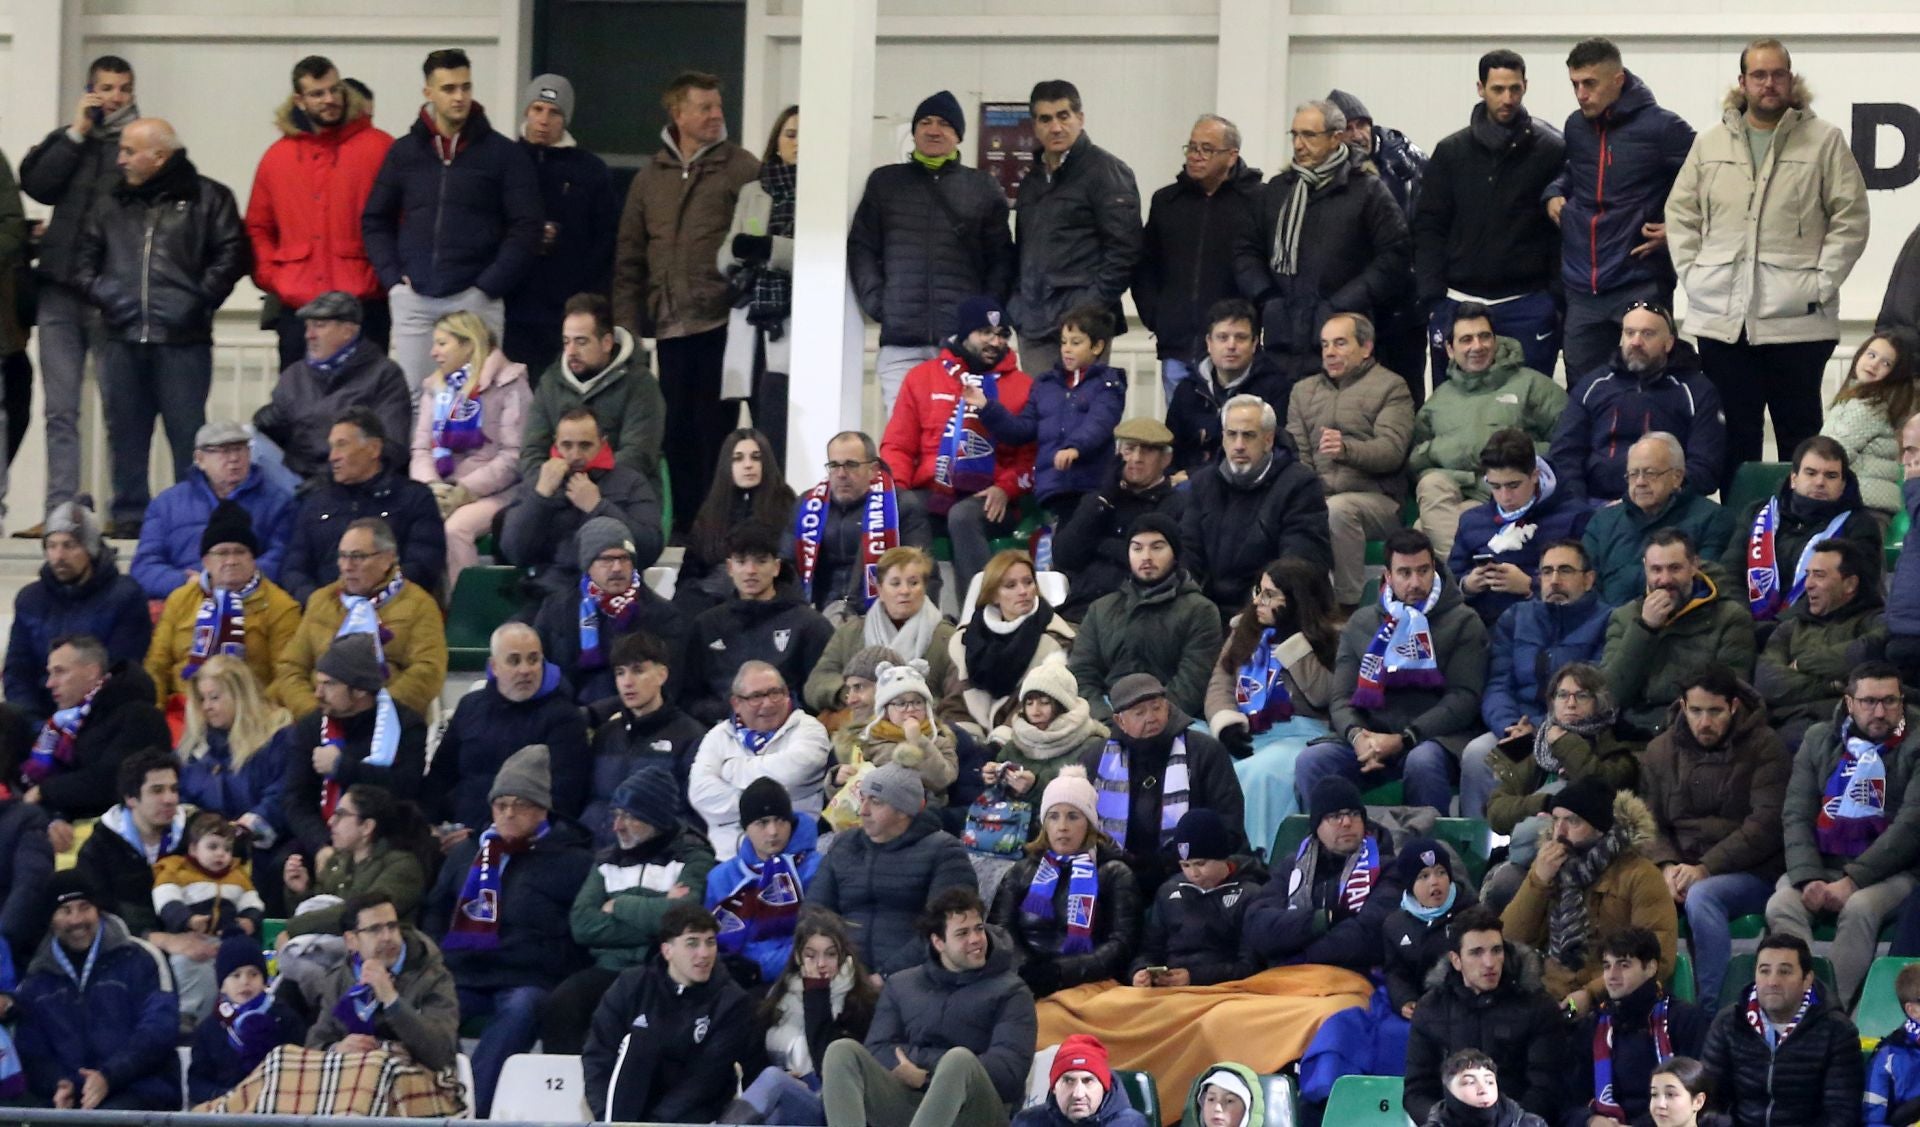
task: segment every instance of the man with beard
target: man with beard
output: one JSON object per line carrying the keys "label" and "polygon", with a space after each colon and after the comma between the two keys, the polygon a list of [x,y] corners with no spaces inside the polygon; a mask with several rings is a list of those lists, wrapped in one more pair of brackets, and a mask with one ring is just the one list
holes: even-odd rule
{"label": "man with beard", "polygon": [[[145,598],[136,583],[116,567],[114,549],[105,542],[98,520],[90,509],[72,501],[55,507],[42,524],[44,563],[37,579],[21,587],[16,595],[4,667],[4,698],[31,725],[43,723],[57,707],[46,682],[51,654],[62,637],[86,635],[99,640],[104,649],[102,669],[110,662],[140,663],[150,643],[152,622]],[[111,803],[106,783],[102,781],[100,807]]]}
{"label": "man with beard", "polygon": [[1699,997],[1714,1004],[1731,955],[1730,920],[1763,911],[1783,868],[1781,813],[1792,761],[1777,733],[1769,726],[1766,706],[1757,691],[1724,669],[1707,667],[1687,679],[1671,709],[1667,730],[1649,744],[1641,758],[1641,789],[1655,820],[1655,837],[1647,849],[1689,925],[1689,942]]}
{"label": "man with beard", "polygon": [[[848,614],[862,613],[871,602],[879,581],[871,569],[889,548],[904,545],[931,550],[932,535],[921,494],[901,487],[889,467],[882,463],[873,439],[861,431],[842,431],[827,442],[826,479],[801,495],[796,503],[790,550],[783,553],[794,562],[803,591],[813,607],[824,612],[841,602]],[[938,600],[938,571],[929,577],[929,596]]]}
{"label": "man with beard", "polygon": [[954,329],[937,358],[923,362],[908,371],[881,440],[880,456],[899,488],[917,491],[927,513],[944,522],[952,544],[955,583],[962,592],[989,557],[989,537],[1007,535],[1018,523],[1013,501],[1032,490],[1036,444],[1012,446],[994,442],[977,412],[962,399],[966,386],[976,386],[1016,416],[1023,409],[1033,384],[1009,347],[1012,326],[998,299],[981,295],[960,303]]}
{"label": "man with beard", "polygon": [[1729,409],[1726,485],[1738,465],[1762,458],[1762,416],[1771,414],[1778,450],[1789,450],[1821,429],[1821,377],[1839,339],[1839,291],[1868,243],[1869,209],[1863,176],[1842,129],[1812,114],[1810,94],[1780,40],[1762,37],[1743,47],[1735,88],[1727,94],[1721,123],[1697,135],[1667,199],[1667,232],[1674,266],[1687,291],[1690,330],[1698,339],[1702,365]]}
{"label": "man with beard", "polygon": [[[1603,598],[1616,606],[1631,600],[1644,589],[1642,563],[1647,543],[1655,532],[1672,528],[1689,534],[1706,559],[1719,559],[1729,544],[1746,545],[1737,535],[1733,513],[1696,491],[1685,479],[1685,452],[1678,438],[1657,430],[1639,438],[1627,450],[1625,475],[1627,494],[1619,503],[1603,506],[1592,514],[1582,539],[1598,578],[1598,588]],[[1744,559],[1726,565],[1744,572]]]}
{"label": "man with beard", "polygon": [[521,478],[530,481],[553,454],[560,420],[582,407],[592,414],[616,464],[638,471],[658,488],[666,409],[659,382],[649,373],[646,352],[626,329],[614,325],[610,302],[598,293],[579,293],[567,300],[561,325],[562,353],[539,379],[532,403],[527,408],[520,453]]}
{"label": "man with beard", "polygon": [[1719,394],[1700,372],[1693,348],[1677,338],[1673,317],[1666,307],[1654,302],[1635,302],[1622,316],[1618,350],[1611,363],[1597,368],[1573,389],[1547,456],[1572,494],[1600,501],[1617,501],[1626,494],[1625,452],[1632,443],[1654,430],[1674,435],[1685,452],[1685,483],[1702,497],[1719,489],[1725,456],[1726,424]]}
{"label": "man with beard", "polygon": [[1810,544],[1801,597],[1786,611],[1781,622],[1768,639],[1756,665],[1755,687],[1771,705],[1772,718],[1790,749],[1796,749],[1808,727],[1832,714],[1849,671],[1884,652],[1886,633],[1877,549],[1871,555],[1849,539],[1829,539]]}
{"label": "man with beard", "polygon": [[[1054,568],[1070,576],[1069,597],[1061,612],[1076,623],[1098,599],[1121,589],[1131,575],[1128,536],[1138,518],[1151,513],[1163,515],[1177,524],[1187,504],[1189,492],[1177,489],[1168,474],[1177,440],[1169,428],[1152,418],[1131,418],[1116,426],[1113,437],[1120,465],[1113,484],[1091,495],[1056,532],[1053,540]],[[1201,382],[1197,379],[1182,381],[1182,388]]]}
{"label": "man with beard", "polygon": [[1217,659],[1221,636],[1218,614],[1180,563],[1181,535],[1170,518],[1154,512],[1137,517],[1127,536],[1129,576],[1120,589],[1097,600],[1086,614],[1069,656],[1069,667],[1095,718],[1103,720],[1118,710],[1108,706],[1107,696],[1128,674],[1150,673],[1183,712],[1199,716],[1213,661]]}
{"label": "man with beard", "polygon": [[1671,981],[1677,948],[1677,911],[1659,870],[1641,851],[1652,841],[1653,820],[1644,802],[1629,791],[1618,791],[1594,776],[1570,783],[1551,799],[1552,839],[1542,844],[1521,886],[1501,915],[1511,939],[1539,948],[1547,957],[1542,981],[1547,994],[1575,1016],[1586,1015],[1605,994],[1600,943],[1605,936],[1633,926],[1649,929],[1658,939],[1662,983]]}
{"label": "man with beard", "polygon": [[1828,720],[1809,729],[1794,762],[1783,811],[1786,870],[1766,908],[1769,929],[1809,939],[1816,920],[1838,917],[1831,953],[1839,1002],[1854,997],[1873,959],[1881,924],[1917,886],[1912,867],[1920,852],[1920,795],[1909,805],[1907,791],[1920,760],[1920,712],[1906,702],[1897,668],[1883,662],[1866,662],[1851,669],[1843,701]]}
{"label": "man with beard", "polygon": [[1542,194],[1562,169],[1566,141],[1554,127],[1532,117],[1522,103],[1527,90],[1526,62],[1518,53],[1504,48],[1487,52],[1478,60],[1477,102],[1472,108],[1469,125],[1438,142],[1427,165],[1418,202],[1411,217],[1416,298],[1427,311],[1436,391],[1450,377],[1446,344],[1458,322],[1457,305],[1470,302],[1486,308],[1493,333],[1518,342],[1527,369],[1552,374],[1561,342],[1554,291],[1559,288],[1560,234],[1541,205]]}
{"label": "man with beard", "polygon": [[[1721,562],[1730,573],[1745,579],[1750,609],[1764,633],[1801,598],[1815,546],[1843,538],[1877,559],[1884,539],[1879,520],[1862,502],[1858,478],[1851,467],[1846,449],[1831,437],[1814,434],[1792,450],[1792,474],[1772,496],[1761,499],[1738,515],[1734,535]],[[1878,587],[1877,573],[1871,583]]]}
{"label": "man with beard", "polygon": [[1862,1121],[1863,1078],[1858,1029],[1845,1015],[1841,998],[1829,998],[1826,986],[1817,982],[1813,957],[1804,939],[1794,935],[1770,934],[1759,939],[1753,982],[1739,1001],[1722,1009],[1711,1024],[1701,1059],[1719,1106],[1729,1109],[1734,1127],[1767,1127],[1772,1124],[1845,1127]]}
{"label": "man with beard", "polygon": [[1614,611],[1609,621],[1602,663],[1620,708],[1620,733],[1626,737],[1650,738],[1666,724],[1669,703],[1678,696],[1680,683],[1700,669],[1721,665],[1743,678],[1750,676],[1756,656],[1752,619],[1716,565],[1701,563],[1693,541],[1684,532],[1664,528],[1649,537],[1643,560],[1646,593]]}
{"label": "man with beard", "polygon": [[667,686],[669,698],[677,700],[686,682],[686,666],[692,623],[677,607],[645,585],[635,561],[636,548],[629,528],[611,517],[593,517],[583,524],[576,538],[582,575],[578,589],[553,591],[540,605],[534,624],[548,659],[567,673],[577,703],[587,707],[617,694],[615,656],[622,641],[642,632],[661,640],[680,676]]}
{"label": "man with beard", "polygon": [[1282,371],[1269,352],[1259,346],[1257,314],[1250,302],[1231,296],[1216,303],[1205,312],[1204,357],[1191,374],[1193,378],[1181,377],[1168,398],[1166,425],[1173,435],[1174,480],[1177,485],[1222,458],[1220,410],[1226,401],[1239,394],[1255,395],[1272,405],[1283,427],[1295,378]]}
{"label": "man with beard", "polygon": [[1399,905],[1400,888],[1392,877],[1393,839],[1389,831],[1369,820],[1358,787],[1344,778],[1328,775],[1316,784],[1307,808],[1313,829],[1292,859],[1277,859],[1274,877],[1248,904],[1242,924],[1245,947],[1265,965],[1322,964],[1345,967],[1363,975],[1380,964],[1382,923]]}
{"label": "man with beard", "polygon": [[1228,400],[1221,410],[1223,459],[1194,475],[1181,526],[1188,568],[1224,617],[1240,610],[1263,568],[1277,558],[1297,557],[1331,571],[1334,562],[1326,496],[1315,471],[1299,459],[1292,443],[1279,437],[1277,411],[1260,397],[1244,393]]}

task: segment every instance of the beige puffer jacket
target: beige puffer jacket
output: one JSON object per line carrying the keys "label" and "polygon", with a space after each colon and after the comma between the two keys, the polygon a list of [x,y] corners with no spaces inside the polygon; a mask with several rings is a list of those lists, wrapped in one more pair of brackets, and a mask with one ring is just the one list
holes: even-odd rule
{"label": "beige puffer jacket", "polygon": [[[1350,374],[1337,383],[1322,371],[1297,382],[1291,393],[1285,424],[1301,461],[1318,474],[1326,493],[1382,493],[1399,500],[1406,496],[1405,463],[1411,446],[1414,427],[1414,406],[1405,379],[1373,360],[1356,374]],[[1344,440],[1344,451],[1336,457],[1321,454],[1318,449],[1322,432],[1329,427],[1339,430]]]}

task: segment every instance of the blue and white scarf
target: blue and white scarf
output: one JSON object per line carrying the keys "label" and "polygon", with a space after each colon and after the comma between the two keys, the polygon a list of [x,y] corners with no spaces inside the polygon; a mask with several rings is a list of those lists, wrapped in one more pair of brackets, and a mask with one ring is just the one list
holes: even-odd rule
{"label": "blue and white scarf", "polygon": [[257,569],[252,577],[239,591],[214,590],[208,573],[202,572],[199,582],[203,595],[196,617],[188,660],[181,670],[181,682],[191,682],[207,659],[217,654],[245,659],[245,601],[257,591],[264,577]]}
{"label": "blue and white scarf", "polygon": [[1816,845],[1822,854],[1851,858],[1860,856],[1889,827],[1887,759],[1904,739],[1904,722],[1881,744],[1854,735],[1850,716],[1841,727],[1842,752],[1825,782],[1815,828]]}
{"label": "blue and white scarf", "polygon": [[1020,906],[1021,913],[1042,921],[1052,921],[1055,917],[1054,895],[1058,888],[1062,864],[1067,867],[1066,935],[1058,953],[1062,955],[1084,954],[1093,951],[1093,929],[1098,893],[1098,872],[1094,854],[1091,850],[1064,856],[1049,849],[1041,854],[1034,877]]}
{"label": "blue and white scarf", "polygon": [[1447,896],[1439,906],[1429,908],[1419,903],[1411,890],[1403,891],[1401,906],[1409,914],[1427,924],[1431,924],[1443,918],[1452,911],[1456,901],[1459,889],[1458,885],[1450,882]]}
{"label": "blue and white scarf", "polygon": [[483,407],[477,395],[467,394],[466,390],[473,378],[469,368],[465,366],[445,377],[435,395],[431,429],[432,455],[436,472],[443,481],[452,477],[455,467],[454,454],[483,446],[487,439],[482,427]]}
{"label": "blue and white scarf", "polygon": [[1291,720],[1295,711],[1284,678],[1284,666],[1276,651],[1274,628],[1265,628],[1247,661],[1237,673],[1235,689],[1237,711],[1249,717],[1249,729],[1254,734],[1265,732],[1275,724]]}
{"label": "blue and white scarf", "polygon": [[[954,410],[940,439],[934,469],[935,494],[944,494],[950,507],[952,500],[980,492],[993,484],[994,444],[974,409],[967,407],[963,392],[956,392]],[[989,401],[997,402],[999,398],[996,372],[972,373],[959,362],[949,359],[943,362],[947,372],[959,381],[961,387],[978,386]]]}
{"label": "blue and white scarf", "polygon": [[[350,966],[357,984],[345,992],[332,1010],[349,1035],[375,1036],[374,1016],[380,1008],[380,1004],[371,986],[359,981],[364,958],[357,954],[351,957]],[[399,957],[390,969],[391,976],[397,981],[403,971],[407,953],[403,942]]]}
{"label": "blue and white scarf", "polygon": [[[1364,836],[1361,846],[1348,861],[1336,904],[1327,906],[1339,918],[1355,915],[1362,909],[1380,879],[1382,868],[1381,851],[1376,834],[1369,833]],[[1309,832],[1296,853],[1290,903],[1310,904],[1316,877],[1314,871],[1320,853],[1316,836]]]}
{"label": "blue and white scarf", "polygon": [[68,954],[64,947],[57,939],[49,945],[52,956],[64,973],[74,980],[82,992],[84,992],[101,948],[106,926],[104,920],[96,925],[94,938],[90,946],[82,967],[76,971]]}
{"label": "blue and white scarf", "polygon": [[741,724],[737,717],[729,717],[729,722],[734,738],[742,744],[748,752],[758,755],[778,733],[778,728],[772,731],[762,732],[750,729]]}
{"label": "blue and white scarf", "polygon": [[353,353],[362,339],[361,331],[356,331],[354,337],[335,353],[328,357],[316,360],[308,356],[305,361],[311,370],[328,375],[335,374],[344,368],[348,359]]}
{"label": "blue and white scarf", "polygon": [[101,822],[112,830],[151,865],[172,851],[184,837],[186,818],[185,808],[178,808],[172,821],[163,831],[158,846],[148,846],[134,823],[131,810],[123,804],[111,809],[102,817]]}
{"label": "blue and white scarf", "polygon": [[[1097,792],[1096,809],[1101,829],[1126,849],[1131,807],[1129,754],[1116,739],[1108,739],[1101,756],[1094,782]],[[1146,846],[1149,851],[1169,841],[1190,803],[1190,783],[1184,734],[1175,738],[1169,754],[1162,791],[1159,840]],[[1148,778],[1143,786],[1152,791],[1156,781]]]}
{"label": "blue and white scarf", "polygon": [[1383,583],[1380,590],[1381,622],[1360,662],[1357,684],[1350,701],[1355,708],[1374,709],[1383,706],[1387,689],[1399,687],[1430,689],[1445,687],[1445,677],[1439,670],[1428,616],[1441,597],[1444,580],[1437,573],[1429,596],[1419,607],[1410,607],[1394,599],[1390,586]]}
{"label": "blue and white scarf", "polygon": [[273,1001],[272,993],[265,991],[244,1003],[233,1003],[222,997],[216,1007],[216,1015],[232,1047],[239,1053],[244,1064],[249,1056],[258,1053],[248,1067],[250,1071],[273,1045],[277,1031],[271,1015],[268,1011]]}
{"label": "blue and white scarf", "polygon": [[1776,544],[1780,513],[1779,499],[1777,495],[1759,509],[1750,531],[1748,552],[1747,583],[1750,610],[1756,621],[1771,621],[1785,608],[1799,600],[1804,591],[1806,573],[1817,545],[1838,535],[1852,512],[1842,511],[1819,533],[1807,541],[1796,563],[1790,585],[1783,595]]}
{"label": "blue and white scarf", "polygon": [[379,662],[383,678],[390,673],[384,654],[384,644],[392,639],[392,632],[380,621],[378,612],[385,604],[398,594],[406,582],[404,573],[397,570],[391,580],[370,597],[348,594],[343,587],[338,590],[344,610],[343,619],[335,635],[335,639],[364,632],[374,638],[376,656]]}

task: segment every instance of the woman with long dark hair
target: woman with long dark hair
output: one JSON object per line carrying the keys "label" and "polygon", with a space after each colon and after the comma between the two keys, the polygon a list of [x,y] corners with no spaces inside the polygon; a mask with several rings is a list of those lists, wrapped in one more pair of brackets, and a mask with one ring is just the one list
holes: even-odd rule
{"label": "woman with long dark hair", "polygon": [[1293,782],[1295,761],[1308,744],[1327,735],[1333,671],[1339,640],[1333,596],[1325,571],[1305,561],[1291,558],[1274,561],[1263,570],[1246,604],[1232,622],[1204,700],[1211,731],[1232,754],[1246,800],[1246,830],[1255,844],[1272,841],[1282,820],[1298,808]]}
{"label": "woman with long dark hair", "polygon": [[1920,387],[1915,384],[1920,371],[1920,339],[1902,328],[1875,333],[1856,350],[1847,375],[1827,415],[1821,432],[1838,441],[1846,450],[1851,468],[1859,479],[1863,504],[1880,513],[1889,515],[1901,511],[1901,490],[1904,477],[1900,459],[1900,430],[1920,406]]}
{"label": "woman with long dark hair", "polygon": [[722,368],[721,400],[749,398],[754,423],[770,436],[777,461],[785,457],[787,376],[790,371],[790,327],[798,149],[799,107],[791,104],[776,117],[763,153],[759,178],[740,189],[728,239],[721,245],[717,265],[734,295]]}
{"label": "woman with long dark hair", "polygon": [[782,536],[792,520],[796,497],[785,481],[781,465],[767,436],[757,429],[741,428],[728,433],[721,445],[711,487],[692,523],[676,582],[673,603],[691,616],[728,600],[734,593],[726,569],[726,540],[730,530],[746,523],[758,523]]}
{"label": "woman with long dark hair", "polygon": [[820,1069],[828,1044],[841,1039],[864,1041],[878,1002],[878,987],[857,954],[844,919],[824,908],[803,907],[794,931],[792,951],[784,970],[768,989],[755,1014],[763,1033],[768,1066],[743,1091],[739,1101],[751,1106],[758,1120],[723,1114],[721,1122],[771,1122],[801,1126],[827,1124],[820,1095]]}

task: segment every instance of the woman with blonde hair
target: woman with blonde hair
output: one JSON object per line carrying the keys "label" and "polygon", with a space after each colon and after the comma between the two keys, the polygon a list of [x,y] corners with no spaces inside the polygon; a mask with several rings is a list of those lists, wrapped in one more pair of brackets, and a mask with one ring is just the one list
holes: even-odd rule
{"label": "woman with blonde hair", "polygon": [[865,613],[838,626],[804,685],[805,705],[816,713],[844,708],[845,668],[855,653],[868,646],[883,646],[895,652],[903,661],[926,660],[928,667],[926,681],[935,694],[945,694],[953,670],[948,647],[955,630],[927,594],[927,582],[935,567],[932,557],[920,548],[903,545],[886,551],[875,563],[878,596]]}
{"label": "woman with blonde hair", "polygon": [[422,384],[412,443],[411,477],[431,487],[445,523],[447,550],[447,589],[451,591],[460,571],[478,561],[477,538],[488,531],[519,478],[519,457],[524,420],[533,397],[525,366],[508,360],[479,316],[463,309],[443,316],[434,325],[431,353],[436,369]]}
{"label": "woman with blonde hair", "polygon": [[284,763],[283,743],[273,740],[277,732],[291,727],[292,719],[286,709],[268,703],[257,679],[243,659],[218,653],[207,659],[187,684],[185,723],[177,748],[181,762],[179,798],[203,811],[216,811],[269,842],[277,835]]}
{"label": "woman with blonde hair", "polygon": [[1017,708],[1020,685],[1026,674],[1053,654],[1069,652],[1075,636],[1075,628],[1056,612],[1040,592],[1032,556],[1023,549],[1006,549],[994,555],[983,570],[972,617],[954,635],[947,648],[955,680],[952,691],[941,704],[942,719],[970,727],[974,734],[982,737],[1008,720]]}

